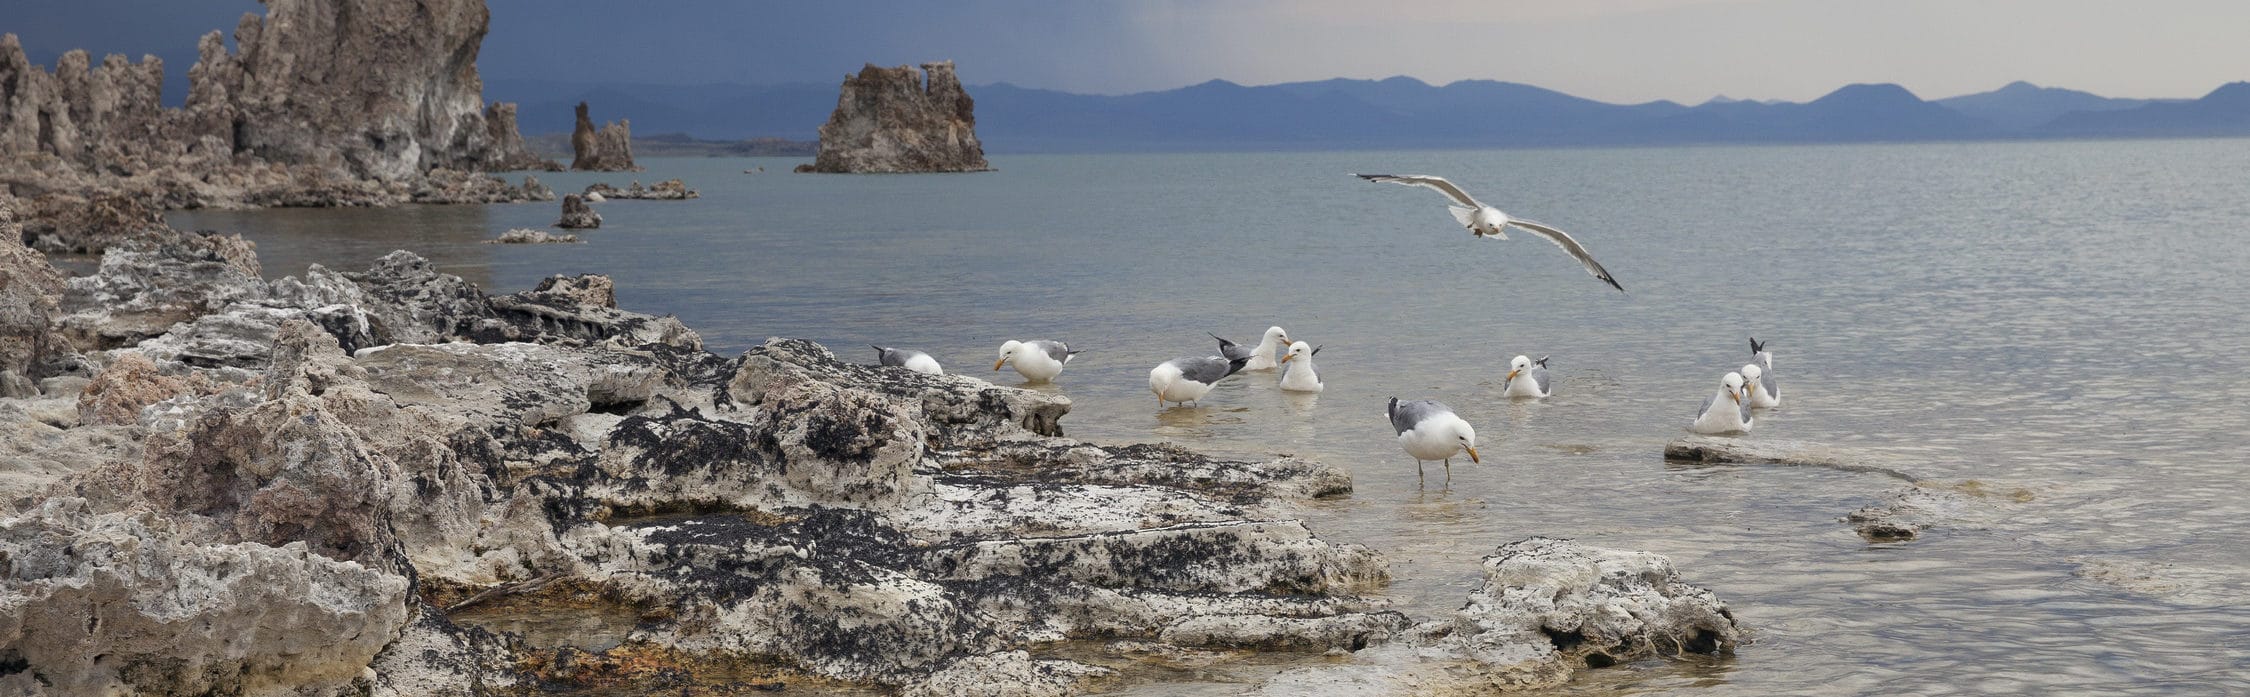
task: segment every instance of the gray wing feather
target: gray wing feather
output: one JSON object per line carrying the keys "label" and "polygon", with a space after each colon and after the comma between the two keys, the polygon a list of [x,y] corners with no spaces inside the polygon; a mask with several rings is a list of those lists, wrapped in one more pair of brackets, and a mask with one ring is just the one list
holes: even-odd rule
{"label": "gray wing feather", "polygon": [[1622,287],[1614,279],[1591,255],[1580,243],[1566,233],[1550,226],[1533,221],[1510,217],[1509,224],[1524,228],[1549,240],[1579,261],[1591,275],[1622,291]]}
{"label": "gray wing feather", "polygon": [[1230,361],[1221,357],[1177,358],[1172,363],[1181,370],[1183,377],[1205,384],[1213,384],[1229,375]]}
{"label": "gray wing feather", "polygon": [[1234,342],[1212,334],[1213,338],[1218,340],[1221,354],[1230,360],[1250,357],[1254,356],[1254,348],[1242,346]]}
{"label": "gray wing feather", "polygon": [[1427,188],[1440,192],[1459,205],[1474,209],[1484,206],[1450,181],[1433,175],[1381,175],[1357,174],[1356,176],[1372,182],[1385,182]]}
{"label": "gray wing feather", "polygon": [[1535,382],[1540,392],[1543,394],[1551,393],[1551,387],[1550,378],[1548,373],[1544,368],[1533,367],[1530,372],[1530,376]]}
{"label": "gray wing feather", "polygon": [[1441,414],[1450,414],[1453,410],[1438,402],[1429,400],[1397,401],[1391,409],[1389,415],[1396,433],[1403,434],[1425,420]]}
{"label": "gray wing feather", "polygon": [[1737,405],[1741,422],[1747,425],[1751,423],[1753,418],[1751,405],[1749,400],[1740,400]]}
{"label": "gray wing feather", "polygon": [[1764,369],[1761,375],[1759,389],[1770,395],[1778,398],[1778,391],[1776,380],[1773,372],[1769,369]]}
{"label": "gray wing feather", "polygon": [[1052,359],[1061,362],[1066,362],[1069,354],[1066,343],[1047,340],[1035,340],[1027,343],[1042,351]]}
{"label": "gray wing feather", "polygon": [[1699,420],[1705,416],[1713,406],[1720,395],[1715,393],[1706,398],[1696,414],[1695,419]]}

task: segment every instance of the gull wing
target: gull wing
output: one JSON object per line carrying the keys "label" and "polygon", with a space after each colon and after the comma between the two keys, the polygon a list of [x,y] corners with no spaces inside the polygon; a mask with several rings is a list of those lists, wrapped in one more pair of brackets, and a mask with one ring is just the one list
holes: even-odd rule
{"label": "gull wing", "polygon": [[1356,174],[1353,175],[1372,182],[1386,182],[1432,189],[1442,193],[1456,204],[1473,210],[1484,205],[1444,177],[1428,175]]}
{"label": "gull wing", "polygon": [[1621,291],[1622,287],[1614,279],[1591,255],[1580,243],[1563,231],[1535,221],[1511,218],[1508,224],[1524,228],[1552,242],[1579,261],[1591,275]]}

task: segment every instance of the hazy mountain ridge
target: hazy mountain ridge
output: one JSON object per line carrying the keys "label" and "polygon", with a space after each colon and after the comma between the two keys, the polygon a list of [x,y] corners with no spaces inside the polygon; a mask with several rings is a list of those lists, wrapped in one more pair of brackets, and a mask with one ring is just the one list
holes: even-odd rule
{"label": "hazy mountain ridge", "polygon": [[[1693,106],[1666,101],[1614,105],[1527,84],[1470,79],[1439,86],[1402,76],[1379,80],[1339,79],[1249,86],[1217,79],[1176,89],[1120,95],[1087,95],[996,83],[968,88],[976,101],[979,135],[993,151],[1106,151],[1419,147],[1504,147],[1659,144],[1935,141],[2067,137],[2250,136],[2250,83],[2231,83],[2193,101],[2123,99],[2018,82],[1987,92],[1928,101],[1893,83],[1848,85],[1806,103],[1715,98]],[[768,137],[810,141],[836,102],[835,87],[805,83],[764,86],[573,85],[551,81],[491,80],[486,93],[523,103],[520,125],[527,134],[569,129],[569,105],[585,99],[602,118],[631,118],[637,130],[727,140]]]}

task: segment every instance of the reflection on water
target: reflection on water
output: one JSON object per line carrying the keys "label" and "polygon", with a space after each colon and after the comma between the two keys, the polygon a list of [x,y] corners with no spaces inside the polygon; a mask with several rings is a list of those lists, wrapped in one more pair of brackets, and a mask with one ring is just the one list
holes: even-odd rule
{"label": "reflection on water", "polygon": [[[1048,390],[1071,397],[1070,436],[1107,442],[1169,440],[1226,456],[1305,455],[1350,468],[1357,493],[1303,510],[1324,537],[1381,549],[1392,562],[1391,599],[1414,616],[1433,617],[1459,606],[1493,547],[1536,533],[1661,553],[1730,602],[1759,638],[1731,661],[1658,662],[1591,672],[1563,691],[1578,694],[2150,693],[2250,690],[2250,537],[2250,468],[2250,207],[2250,140],[1732,148],[1014,157],[989,174],[917,177],[740,176],[744,160],[653,160],[643,181],[682,176],[705,195],[694,202],[609,201],[587,245],[478,245],[507,228],[550,224],[555,204],[328,211],[185,212],[179,225],[245,232],[277,276],[314,261],[352,270],[394,247],[413,248],[492,289],[523,289],[549,273],[603,272],[616,278],[621,307],[678,314],[718,351],[735,352],[773,335],[813,338],[863,362],[866,343],[917,347],[968,374],[1014,385],[1017,375],[984,371],[1003,337],[1045,335],[1086,350]],[[1746,362],[1748,335],[1770,340],[1788,400],[1749,436],[1831,443],[1885,454],[1912,478],[2034,492],[2029,500],[1989,496],[1990,521],[1874,547],[1835,520],[1901,484],[1888,476],[1810,468],[1672,466],[1660,458],[1721,374]],[[1169,357],[1209,353],[1209,336],[1275,324],[1317,345],[1328,390],[1316,396],[1280,392],[1272,371],[1232,376],[1192,409],[1155,410],[1146,371]],[[1563,225],[1595,251],[1631,293],[1611,292],[1539,240],[1472,241],[1412,191],[1366,185],[1341,173],[1385,169],[1437,172],[1507,197],[1509,210]],[[1457,463],[1450,488],[1419,485],[1382,412],[1392,397],[1444,400],[1479,428],[1483,464]],[[1515,353],[1553,354],[1557,395],[1537,402],[1503,399],[1499,378]],[[570,173],[550,177],[559,191],[625,176]],[[1241,686],[1198,684],[1136,692],[1234,694]]]}

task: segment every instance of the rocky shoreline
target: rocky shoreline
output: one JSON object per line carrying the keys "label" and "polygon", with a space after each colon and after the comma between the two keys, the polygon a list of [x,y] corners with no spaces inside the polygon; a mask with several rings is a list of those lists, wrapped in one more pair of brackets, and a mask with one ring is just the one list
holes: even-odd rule
{"label": "rocky shoreline", "polygon": [[[0,315],[10,399],[0,399],[9,448],[0,451],[0,691],[32,693],[485,695],[582,690],[731,694],[810,685],[852,686],[919,695],[1068,695],[1116,685],[1120,667],[1155,656],[1240,650],[1348,653],[1351,666],[1289,673],[1273,685],[1522,686],[1557,684],[1580,668],[1688,653],[1727,653],[1744,637],[1723,602],[1680,579],[1661,557],[1536,539],[1499,547],[1486,562],[1487,581],[1457,616],[1419,623],[1386,607],[1387,566],[1376,550],[1323,540],[1291,514],[1298,502],[1351,492],[1346,470],[1306,459],[1232,462],[1165,445],[1099,446],[1062,437],[1067,397],[842,361],[812,342],[777,338],[732,358],[711,353],[677,320],[620,310],[604,276],[551,277],[532,290],[494,296],[401,250],[356,273],[319,267],[268,282],[244,239],[157,229],[110,247],[96,274],[66,279],[19,239],[0,196],[0,292],[23,294],[25,311]],[[474,624],[495,607],[620,619],[607,646],[543,644]],[[1104,647],[1090,655],[1056,650],[1089,642]]]}

